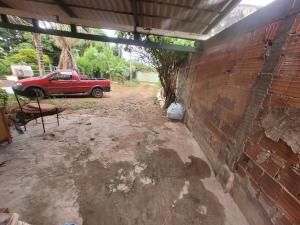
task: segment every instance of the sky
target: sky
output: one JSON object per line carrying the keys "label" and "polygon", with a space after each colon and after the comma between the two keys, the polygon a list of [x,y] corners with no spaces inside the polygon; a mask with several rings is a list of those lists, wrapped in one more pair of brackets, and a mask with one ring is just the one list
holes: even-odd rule
{"label": "sky", "polygon": [[265,6],[274,1],[275,0],[242,0],[241,4],[257,5],[258,6]]}
{"label": "sky", "polygon": [[102,30],[107,36],[112,37],[117,37],[116,33],[115,32],[117,31],[108,29],[102,29]]}

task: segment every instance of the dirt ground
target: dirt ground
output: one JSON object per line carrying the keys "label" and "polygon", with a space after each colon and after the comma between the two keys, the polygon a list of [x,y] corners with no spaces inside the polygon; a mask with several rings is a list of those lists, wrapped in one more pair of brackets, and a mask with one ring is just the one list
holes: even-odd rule
{"label": "dirt ground", "polygon": [[[22,220],[35,225],[61,225],[65,223],[74,223],[78,225],[205,225],[246,225],[248,224],[229,194],[225,194],[217,181],[205,156],[183,123],[169,121],[165,116],[165,112],[155,103],[154,88],[150,86],[126,87],[114,85],[113,90],[102,99],[76,98],[56,99],[56,104],[61,104],[68,108],[60,117],[60,126],[57,126],[55,117],[46,117],[46,134],[43,134],[40,123],[31,122],[26,133],[22,135],[14,134],[13,143],[0,145],[0,208],[7,207],[12,211],[20,214]],[[81,106],[75,112],[71,106],[77,104]]]}

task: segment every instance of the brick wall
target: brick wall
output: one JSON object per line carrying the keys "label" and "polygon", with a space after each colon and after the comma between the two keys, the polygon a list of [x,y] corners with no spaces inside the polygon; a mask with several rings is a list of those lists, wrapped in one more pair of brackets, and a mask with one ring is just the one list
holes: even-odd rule
{"label": "brick wall", "polygon": [[236,180],[231,193],[244,212],[250,223],[259,225],[268,224],[281,225],[300,224],[300,156],[298,151],[300,147],[300,16],[300,1],[279,0],[270,6],[256,13],[218,35],[207,42],[203,53],[192,56],[188,63],[181,69],[178,84],[178,92],[179,96],[186,106],[186,123],[214,166],[215,171],[219,173],[222,165],[227,164],[236,175]]}

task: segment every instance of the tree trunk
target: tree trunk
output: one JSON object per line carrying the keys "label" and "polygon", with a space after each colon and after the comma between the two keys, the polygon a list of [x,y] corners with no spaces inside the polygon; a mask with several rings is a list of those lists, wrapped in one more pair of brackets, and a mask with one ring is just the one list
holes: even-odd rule
{"label": "tree trunk", "polygon": [[43,76],[45,73],[45,63],[43,59],[43,53],[42,46],[41,37],[39,33],[33,33],[33,38],[36,50],[38,63],[39,71],[40,76]]}
{"label": "tree trunk", "polygon": [[157,69],[159,73],[159,77],[165,94],[165,106],[166,108],[170,106],[169,105],[175,101],[176,101],[176,89],[177,75],[177,71],[172,69],[167,66],[163,66],[163,68],[161,68]]}
{"label": "tree trunk", "polygon": [[71,50],[70,43],[68,43],[68,39],[63,37],[57,37],[58,42],[59,41],[61,49],[60,59],[59,60],[58,69],[76,69],[77,67],[76,62],[72,54]]}

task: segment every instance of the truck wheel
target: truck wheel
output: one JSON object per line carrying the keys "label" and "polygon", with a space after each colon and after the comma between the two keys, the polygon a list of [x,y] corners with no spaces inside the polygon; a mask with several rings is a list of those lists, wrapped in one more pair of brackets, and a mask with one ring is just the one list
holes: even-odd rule
{"label": "truck wheel", "polygon": [[94,88],[92,92],[92,96],[95,98],[102,98],[103,96],[103,90],[100,88]]}
{"label": "truck wheel", "polygon": [[37,95],[37,97],[42,98],[46,97],[45,96],[45,95],[44,91],[40,88],[32,87],[34,88],[31,88],[28,90],[31,96],[33,96]]}

